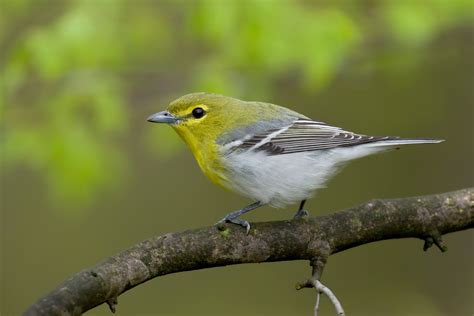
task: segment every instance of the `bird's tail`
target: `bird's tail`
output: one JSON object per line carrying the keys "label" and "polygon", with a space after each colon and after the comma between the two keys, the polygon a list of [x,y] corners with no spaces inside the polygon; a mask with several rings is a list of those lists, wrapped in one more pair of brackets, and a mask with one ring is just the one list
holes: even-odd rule
{"label": "bird's tail", "polygon": [[370,155],[387,151],[393,149],[397,149],[402,145],[439,143],[445,141],[440,139],[407,139],[396,137],[373,137],[369,142],[361,144],[356,146],[346,147],[340,147],[336,149],[339,155],[337,156],[340,162],[345,162],[351,160],[356,159]]}
{"label": "bird's tail", "polygon": [[381,139],[377,141],[368,143],[363,145],[365,147],[397,147],[401,145],[422,144],[431,144],[440,143],[444,141],[443,139],[431,139],[427,138],[409,139],[394,137],[388,137],[385,139]]}

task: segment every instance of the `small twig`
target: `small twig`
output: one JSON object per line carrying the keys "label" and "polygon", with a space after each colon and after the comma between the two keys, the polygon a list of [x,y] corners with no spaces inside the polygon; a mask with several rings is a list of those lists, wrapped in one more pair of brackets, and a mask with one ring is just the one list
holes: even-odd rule
{"label": "small twig", "polygon": [[317,290],[316,293],[316,302],[314,308],[314,316],[317,316],[319,307],[320,297],[320,293],[321,295],[320,291]]}
{"label": "small twig", "polygon": [[318,311],[320,299],[320,294],[324,294],[328,297],[335,308],[337,315],[341,316],[345,316],[345,313],[343,309],[342,305],[336,296],[327,286],[323,285],[320,281],[313,277],[309,279],[296,285],[296,289],[299,290],[303,288],[315,288],[317,293],[316,297],[316,301],[314,309],[314,316],[318,316]]}
{"label": "small twig", "polygon": [[426,251],[430,248],[432,247],[433,243],[434,243],[433,238],[428,236],[424,240],[425,242],[424,243],[423,250]]}
{"label": "small twig", "polygon": [[439,248],[441,252],[446,252],[448,248],[443,242],[441,234],[437,231],[436,230],[431,232],[428,236],[424,238],[425,242],[423,248],[424,251],[426,251],[433,246],[434,243],[438,248]]}
{"label": "small twig", "polygon": [[113,297],[106,301],[107,305],[108,305],[111,312],[114,313],[116,312],[116,307],[118,303],[118,299],[117,297]]}
{"label": "small twig", "polygon": [[324,268],[327,262],[328,256],[329,258],[329,253],[324,253],[324,249],[317,249],[321,252],[320,253],[316,258],[311,261],[312,270],[312,274],[314,279],[319,280],[321,279]]}
{"label": "small twig", "polygon": [[320,299],[320,295],[324,294],[328,297],[335,308],[337,315],[341,316],[345,316],[345,313],[340,302],[332,291],[327,287],[320,282],[320,278],[321,278],[324,267],[327,261],[327,255],[321,255],[315,259],[311,260],[311,265],[313,269],[312,277],[296,285],[296,289],[299,290],[303,288],[315,288],[316,292],[316,302],[314,308],[314,316],[317,316],[319,307]]}
{"label": "small twig", "polygon": [[345,316],[345,313],[341,304],[334,293],[327,287],[320,282],[319,280],[315,280],[314,284],[318,294],[317,295],[317,299],[314,312],[314,316],[317,316],[319,301],[319,297],[320,293],[322,293],[326,295],[330,300],[334,307],[335,307],[337,315],[341,316]]}

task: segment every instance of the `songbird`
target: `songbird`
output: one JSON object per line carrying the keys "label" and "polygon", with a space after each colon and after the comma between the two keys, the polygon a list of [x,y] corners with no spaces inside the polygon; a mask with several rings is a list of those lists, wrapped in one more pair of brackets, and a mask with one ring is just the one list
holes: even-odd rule
{"label": "songbird", "polygon": [[369,136],[358,134],[314,120],[284,107],[264,102],[244,101],[234,98],[216,94],[204,93],[191,93],[183,96],[170,103],[168,109],[152,115],[148,118],[149,122],[170,124],[189,147],[203,172],[211,181],[220,186],[254,200],[255,202],[224,217],[218,223],[229,222],[244,226],[248,232],[251,224],[238,216],[264,205],[280,208],[300,201],[300,206],[294,217],[299,218],[309,214],[304,209],[305,201],[313,196],[343,165],[352,160],[409,144],[440,143],[442,139],[403,138],[392,136]]}

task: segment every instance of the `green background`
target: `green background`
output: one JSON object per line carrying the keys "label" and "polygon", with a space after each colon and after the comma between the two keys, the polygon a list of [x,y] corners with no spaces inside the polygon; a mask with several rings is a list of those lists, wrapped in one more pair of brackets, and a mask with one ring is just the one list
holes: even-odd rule
{"label": "green background", "polygon": [[[227,213],[251,202],[212,185],[201,173],[191,155],[169,127],[146,123],[146,116],[165,108],[169,102],[183,94],[198,91],[216,92],[248,100],[260,100],[287,106],[312,118],[364,134],[443,138],[448,141],[439,145],[411,146],[396,152],[362,159],[351,164],[307,205],[312,214],[325,214],[375,198],[390,198],[443,192],[472,186],[474,71],[474,5],[471,0],[313,1],[217,1],[86,0],[80,1],[25,0],[0,0],[0,45],[1,89],[0,107],[1,207],[1,315],[16,315],[72,274],[153,235],[210,225]],[[442,254],[436,249],[423,253],[421,240],[392,240],[358,247],[330,257],[323,280],[339,297],[349,315],[470,315],[474,313],[473,233],[469,231],[444,236],[450,251]],[[306,261],[243,265],[175,274],[152,280],[120,296],[117,315],[311,315],[315,298],[314,290],[294,291],[294,285],[309,275],[310,269]],[[295,212],[296,205],[283,210],[264,208],[245,217],[252,221],[287,219]],[[332,305],[323,297],[321,315],[333,315]],[[107,306],[99,306],[88,315],[110,315]]]}

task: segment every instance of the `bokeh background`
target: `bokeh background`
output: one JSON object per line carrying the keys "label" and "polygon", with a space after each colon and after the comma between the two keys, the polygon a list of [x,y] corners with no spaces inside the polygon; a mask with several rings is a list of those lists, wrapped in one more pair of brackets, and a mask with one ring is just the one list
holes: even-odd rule
{"label": "bokeh background", "polygon": [[[446,143],[414,147],[353,162],[307,205],[312,214],[324,214],[375,198],[390,198],[444,192],[473,185],[473,172],[474,4],[472,0],[301,1],[165,0],[0,0],[0,56],[1,78],[0,118],[1,190],[1,315],[16,315],[72,274],[153,235],[206,226],[250,201],[215,187],[201,174],[193,158],[170,128],[147,123],[145,117],[166,107],[171,100],[189,92],[206,91],[285,105],[314,118],[361,133],[446,138]],[[467,231],[445,236],[450,251],[442,255],[436,248],[424,253],[421,240],[393,240],[358,247],[331,257],[323,278],[342,301],[348,315],[472,315],[474,311],[473,232]],[[315,297],[313,291],[294,291],[294,284],[310,274],[308,262],[291,262],[244,265],[182,273],[155,279],[119,297],[118,315],[311,315]],[[252,221],[287,219],[294,213],[296,206],[283,210],[264,208],[246,217]],[[321,315],[333,315],[331,304],[323,297]],[[107,306],[99,306],[87,315],[110,315]]]}

